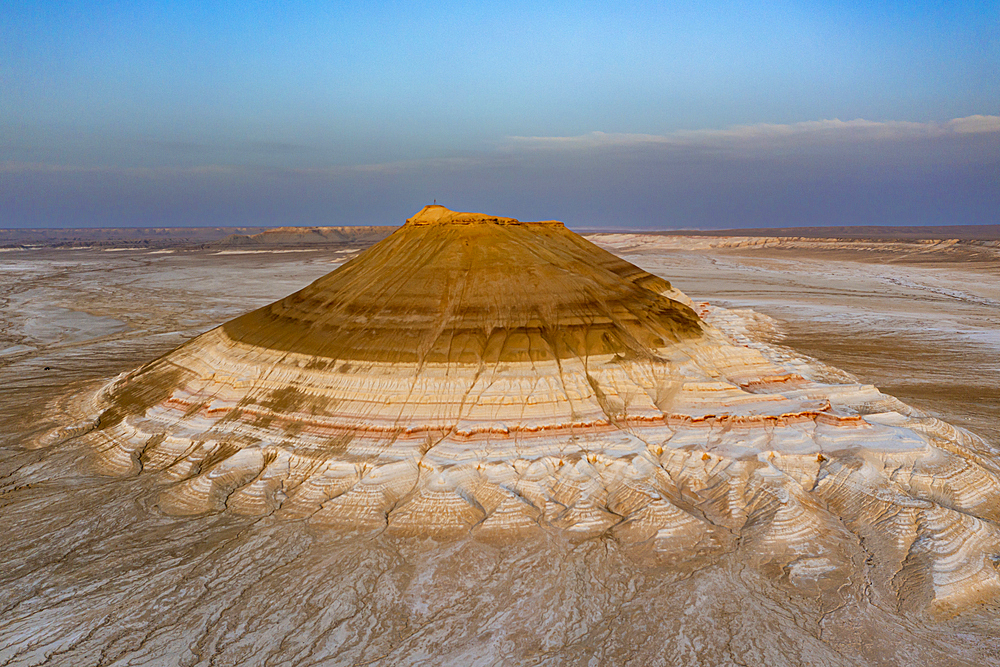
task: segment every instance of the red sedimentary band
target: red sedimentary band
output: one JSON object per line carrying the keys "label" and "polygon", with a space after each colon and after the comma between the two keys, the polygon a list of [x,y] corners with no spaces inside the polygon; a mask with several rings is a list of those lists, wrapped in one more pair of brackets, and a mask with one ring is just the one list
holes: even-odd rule
{"label": "red sedimentary band", "polygon": [[[616,420],[600,419],[554,424],[497,425],[493,424],[480,427],[462,428],[428,424],[406,427],[394,422],[380,425],[375,423],[346,425],[303,413],[281,414],[270,411],[241,408],[239,416],[233,420],[254,428],[254,421],[269,420],[267,424],[257,428],[269,431],[281,431],[295,425],[298,434],[332,438],[347,435],[361,438],[372,437],[416,442],[444,438],[466,442],[488,440],[495,437],[524,439],[588,434],[597,435],[636,428],[663,426],[674,430],[683,428],[704,429],[719,427],[745,429],[787,427],[808,422],[850,428],[866,428],[870,425],[858,415],[838,415],[830,412],[831,406],[828,400],[825,405],[815,409],[772,415],[750,415],[710,414],[699,416],[679,414],[631,416]],[[218,420],[232,412],[232,408],[201,409],[196,414],[204,418]],[[164,407],[186,414],[194,404],[172,397],[164,402]]]}
{"label": "red sedimentary band", "polygon": [[739,384],[740,388],[755,387],[768,385],[806,382],[806,379],[800,375],[795,373],[791,373],[781,375],[765,376]]}
{"label": "red sedimentary band", "polygon": [[852,428],[866,428],[870,425],[859,415],[839,415],[829,412],[831,406],[828,400],[825,406],[815,409],[777,415],[719,415],[709,414],[696,417],[688,415],[673,414],[666,418],[666,425],[672,428],[702,428],[720,426],[737,428],[782,427],[809,422]]}

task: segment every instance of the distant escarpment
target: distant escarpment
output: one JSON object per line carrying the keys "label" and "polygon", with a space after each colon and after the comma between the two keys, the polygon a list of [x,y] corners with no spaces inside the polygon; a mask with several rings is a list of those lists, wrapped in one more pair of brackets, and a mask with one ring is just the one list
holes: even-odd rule
{"label": "distant escarpment", "polygon": [[588,238],[595,243],[616,252],[708,251],[761,252],[781,253],[785,251],[847,254],[857,258],[876,257],[895,262],[920,263],[939,261],[1000,261],[1000,240],[985,238],[899,238],[888,235],[883,239],[873,234],[871,238],[855,236],[838,236],[778,235],[777,232],[795,230],[773,230],[776,235],[741,235],[738,230],[728,235],[720,231],[716,234],[691,232],[663,233],[643,232],[597,233],[589,234]]}
{"label": "distant escarpment", "polygon": [[381,241],[398,228],[391,226],[357,226],[355,227],[282,227],[268,230],[251,235],[241,234],[233,234],[211,244],[210,247],[231,248],[257,248],[320,245],[353,243],[367,245]]}

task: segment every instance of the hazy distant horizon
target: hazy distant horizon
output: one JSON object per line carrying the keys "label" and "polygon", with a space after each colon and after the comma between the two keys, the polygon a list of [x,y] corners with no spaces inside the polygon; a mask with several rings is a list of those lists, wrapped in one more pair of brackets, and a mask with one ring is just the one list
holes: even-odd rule
{"label": "hazy distant horizon", "polygon": [[[960,233],[981,231],[981,235],[1000,240],[1000,223],[989,223],[965,225],[910,225],[906,226],[890,225],[836,225],[820,226],[808,225],[798,226],[742,228],[718,227],[695,228],[691,227],[664,228],[594,227],[580,227],[568,222],[567,226],[580,234],[623,233],[674,234],[682,235],[686,232],[694,234],[708,234],[721,232],[752,233],[770,230],[777,232],[795,230],[803,232],[826,230],[852,230],[859,232],[866,230],[880,230],[886,233],[900,233],[922,229],[935,230],[941,233],[952,231],[956,238],[964,238],[970,235]],[[267,225],[256,226],[234,225],[145,226],[39,227],[0,227],[0,232],[34,232],[45,233],[97,231],[102,230],[163,232],[177,230],[223,230],[227,233],[238,234],[252,234],[281,228],[304,229],[319,227],[390,227],[401,226],[406,220],[380,225],[347,224],[343,225]]]}

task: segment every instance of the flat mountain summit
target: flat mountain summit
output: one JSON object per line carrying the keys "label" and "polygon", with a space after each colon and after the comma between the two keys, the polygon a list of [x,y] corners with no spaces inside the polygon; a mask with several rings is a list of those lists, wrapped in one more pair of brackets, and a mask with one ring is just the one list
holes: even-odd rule
{"label": "flat mountain summit", "polygon": [[80,424],[48,434],[46,444],[86,431],[102,470],[119,475],[153,474],[163,481],[157,507],[171,515],[229,512],[303,521],[337,531],[447,540],[462,536],[505,543],[548,533],[573,540],[612,539],[641,562],[677,568],[702,567],[725,553],[741,552],[745,562],[800,594],[839,595],[863,579],[885,605],[949,615],[1000,594],[995,554],[1000,553],[1000,472],[979,438],[926,415],[838,371],[756,338],[742,314],[693,302],[667,282],[599,248],[556,222],[529,222],[427,206],[379,243],[293,295],[223,324],[112,382],[84,402]]}

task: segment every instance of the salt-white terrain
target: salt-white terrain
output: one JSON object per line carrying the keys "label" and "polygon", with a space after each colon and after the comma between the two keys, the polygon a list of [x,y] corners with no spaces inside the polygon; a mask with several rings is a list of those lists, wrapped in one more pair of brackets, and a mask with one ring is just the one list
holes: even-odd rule
{"label": "salt-white terrain", "polygon": [[[846,316],[868,297],[887,307],[879,339],[854,338],[859,360],[878,357],[878,343],[909,335],[945,359],[957,344],[942,345],[932,329],[912,331],[901,304],[921,293],[942,330],[976,323],[956,291],[978,300],[981,318],[996,317],[982,279],[928,278],[924,268],[804,258],[743,257],[714,251],[622,246],[613,249],[672,284],[608,255],[556,225],[524,226],[497,218],[450,219],[426,215],[381,251],[234,255],[25,251],[4,267],[4,364],[1,524],[8,539],[0,550],[0,660],[12,664],[986,664],[997,661],[996,467],[992,443],[948,423],[948,400],[910,406],[873,387],[858,366],[852,376],[786,346],[815,325],[817,340],[842,338],[874,318]],[[148,362],[213,326],[300,288],[335,267],[346,255],[358,257],[337,274]],[[989,404],[964,416],[967,426],[989,422]],[[517,276],[499,260],[528,249]],[[384,306],[393,281],[415,293]],[[941,384],[966,382],[962,358]],[[490,242],[462,246],[469,227]],[[500,246],[496,259],[475,256],[476,248]],[[973,354],[993,341],[970,336]],[[980,366],[977,382],[999,371]]]}
{"label": "salt-white terrain", "polygon": [[888,241],[883,242],[834,239],[723,238],[608,235],[590,236],[595,242],[651,272],[669,276],[689,293],[729,308],[747,308],[780,320],[780,342],[859,375],[888,392],[1000,443],[1000,242]]}

